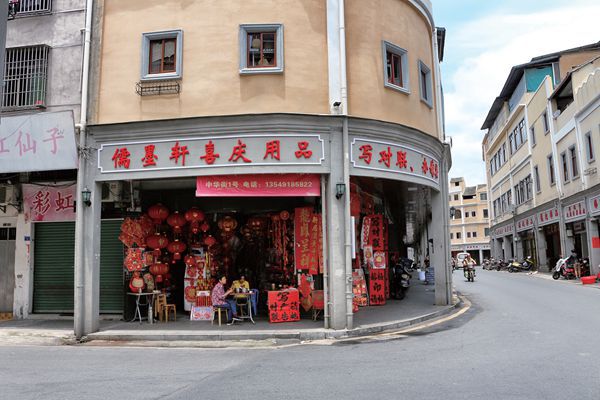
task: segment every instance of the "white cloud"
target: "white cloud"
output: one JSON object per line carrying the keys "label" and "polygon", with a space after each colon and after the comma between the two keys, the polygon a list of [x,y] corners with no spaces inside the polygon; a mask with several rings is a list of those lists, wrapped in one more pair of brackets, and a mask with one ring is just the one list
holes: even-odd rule
{"label": "white cloud", "polygon": [[597,20],[600,13],[600,4],[559,8],[524,14],[499,14],[485,16],[466,24],[456,32],[448,32],[446,52],[451,54],[447,59],[459,60],[451,75],[442,77],[445,89],[446,125],[447,135],[453,137],[453,166],[450,172],[451,177],[464,176],[469,184],[485,183],[485,168],[481,159],[481,142],[485,132],[480,129],[495,98],[500,93],[512,66],[527,62],[534,57],[570,48],[597,42],[600,38],[600,25]]}

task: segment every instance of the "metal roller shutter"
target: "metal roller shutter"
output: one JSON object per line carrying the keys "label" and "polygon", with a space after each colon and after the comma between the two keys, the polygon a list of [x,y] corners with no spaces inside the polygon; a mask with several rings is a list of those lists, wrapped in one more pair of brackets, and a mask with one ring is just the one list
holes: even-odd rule
{"label": "metal roller shutter", "polygon": [[[37,223],[35,227],[34,264],[34,285],[33,308],[34,313],[72,313],[74,300],[74,248],[75,226],[74,222],[58,222],[54,223]],[[123,307],[123,247],[118,237],[122,220],[107,220],[101,222],[100,293],[100,311],[121,313]]]}

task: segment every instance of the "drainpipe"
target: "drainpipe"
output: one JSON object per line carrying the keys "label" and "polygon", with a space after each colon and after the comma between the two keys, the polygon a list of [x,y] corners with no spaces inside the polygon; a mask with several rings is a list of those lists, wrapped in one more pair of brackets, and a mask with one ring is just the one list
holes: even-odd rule
{"label": "drainpipe", "polygon": [[[323,291],[324,313],[324,328],[329,329],[331,325],[330,319],[328,287],[329,271],[328,264],[329,266],[328,245],[323,244],[322,248],[323,248],[321,256],[323,260]],[[328,240],[326,224],[327,219],[326,202],[323,201],[323,197],[326,192],[326,185],[324,176],[322,174],[321,179],[321,220],[322,222],[321,227],[323,240]]]}
{"label": "drainpipe", "polygon": [[343,198],[344,204],[344,239],[346,294],[346,328],[349,330],[353,328],[353,311],[352,268],[352,246],[350,210],[350,174],[349,170],[350,156],[350,149],[348,129],[348,110],[347,87],[346,62],[345,20],[345,0],[339,0],[339,29],[340,51],[340,90],[341,112],[344,117],[342,137],[344,159],[343,168],[343,177],[344,183],[347,189],[346,194]]}
{"label": "drainpipe", "polygon": [[74,311],[74,330],[75,336],[79,339],[85,334],[84,329],[85,320],[84,291],[85,282],[84,275],[84,260],[85,256],[83,251],[84,235],[83,199],[81,194],[85,187],[84,181],[86,174],[87,152],[86,154],[87,142],[87,112],[91,35],[93,0],[87,0],[85,11],[84,48],[83,56],[82,75],[80,122],[76,125],[79,130],[79,167],[77,173],[77,192],[76,215],[75,250],[75,288]]}

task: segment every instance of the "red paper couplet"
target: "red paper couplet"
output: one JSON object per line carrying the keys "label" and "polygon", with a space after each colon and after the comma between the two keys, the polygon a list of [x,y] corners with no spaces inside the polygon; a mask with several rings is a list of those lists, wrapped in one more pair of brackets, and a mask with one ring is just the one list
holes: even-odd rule
{"label": "red paper couplet", "polygon": [[269,291],[268,294],[269,321],[272,323],[300,321],[299,299],[299,294],[298,290],[283,290],[281,291]]}
{"label": "red paper couplet", "polygon": [[370,305],[383,305],[386,303],[385,292],[385,269],[370,269],[369,292]]}

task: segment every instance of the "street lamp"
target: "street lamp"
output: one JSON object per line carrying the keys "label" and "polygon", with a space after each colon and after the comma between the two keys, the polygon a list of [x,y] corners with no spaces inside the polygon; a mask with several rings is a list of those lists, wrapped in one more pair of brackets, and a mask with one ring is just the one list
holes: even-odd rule
{"label": "street lamp", "polygon": [[86,186],[81,193],[82,197],[82,201],[87,207],[91,206],[91,192]]}

